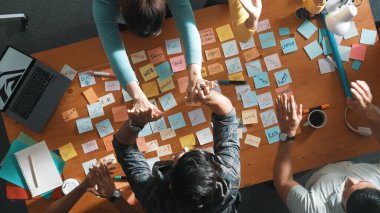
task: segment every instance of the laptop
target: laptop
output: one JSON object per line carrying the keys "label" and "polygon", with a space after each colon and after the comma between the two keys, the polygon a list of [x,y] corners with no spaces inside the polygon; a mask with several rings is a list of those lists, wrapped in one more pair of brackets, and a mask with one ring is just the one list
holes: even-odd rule
{"label": "laptop", "polygon": [[49,120],[63,95],[72,81],[41,62],[9,45],[2,54],[0,58],[0,110],[10,117],[34,131],[38,133],[42,132]]}

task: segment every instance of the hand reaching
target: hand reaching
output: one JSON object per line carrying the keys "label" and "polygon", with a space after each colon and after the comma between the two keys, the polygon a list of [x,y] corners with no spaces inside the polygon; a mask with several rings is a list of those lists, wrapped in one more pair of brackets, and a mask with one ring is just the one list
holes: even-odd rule
{"label": "hand reaching", "polygon": [[113,194],[113,193],[116,188],[114,183],[112,179],[111,178],[112,170],[113,170],[117,167],[113,167],[108,164],[108,163],[101,162],[97,164],[97,165],[90,169],[90,173],[89,174],[94,178],[97,185],[97,190],[94,188],[87,190],[98,196],[105,198],[110,198]]}
{"label": "hand reaching", "polygon": [[240,2],[249,15],[249,17],[246,21],[246,26],[251,29],[256,29],[257,27],[258,21],[261,14],[262,7],[262,3],[261,0],[240,0]]}
{"label": "hand reaching", "polygon": [[144,127],[146,123],[157,120],[162,117],[163,113],[154,105],[145,98],[140,98],[142,99],[138,99],[134,100],[134,105],[132,109],[128,111],[129,117],[133,120],[135,124],[142,128]]}
{"label": "hand reaching", "polygon": [[297,107],[297,105],[292,94],[289,101],[288,98],[286,94],[281,95],[283,96],[278,96],[276,100],[276,104],[277,116],[279,123],[281,131],[285,133],[290,137],[295,136],[298,127],[302,119],[302,104]]}

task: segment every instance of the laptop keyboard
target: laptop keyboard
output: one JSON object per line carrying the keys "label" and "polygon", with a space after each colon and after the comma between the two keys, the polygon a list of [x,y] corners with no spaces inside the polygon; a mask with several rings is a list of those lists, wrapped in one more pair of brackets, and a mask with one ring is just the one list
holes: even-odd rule
{"label": "laptop keyboard", "polygon": [[20,94],[15,101],[10,109],[14,113],[27,120],[36,105],[47,87],[53,75],[39,67],[36,67],[34,71],[31,72],[31,76],[27,82],[24,88],[22,89]]}

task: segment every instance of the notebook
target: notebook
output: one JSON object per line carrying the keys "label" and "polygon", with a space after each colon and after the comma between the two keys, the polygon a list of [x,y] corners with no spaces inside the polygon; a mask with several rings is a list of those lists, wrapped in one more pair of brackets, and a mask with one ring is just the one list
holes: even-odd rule
{"label": "notebook", "polygon": [[53,159],[47,146],[45,141],[43,141],[20,151],[15,153],[15,156],[25,180],[32,197],[35,197],[39,195],[61,186],[62,184],[62,180],[56,167],[54,163]]}

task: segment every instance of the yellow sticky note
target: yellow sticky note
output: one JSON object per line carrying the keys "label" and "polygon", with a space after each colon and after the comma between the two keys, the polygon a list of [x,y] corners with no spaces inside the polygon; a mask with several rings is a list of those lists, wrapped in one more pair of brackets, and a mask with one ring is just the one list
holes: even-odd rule
{"label": "yellow sticky note", "polygon": [[201,73],[202,77],[206,77],[207,75],[206,67],[204,65],[201,70]]}
{"label": "yellow sticky note", "polygon": [[175,85],[173,81],[172,77],[168,77],[168,78],[162,80],[159,78],[157,78],[157,82],[159,86],[159,88],[162,93],[173,89],[175,88]]}
{"label": "yellow sticky note", "polygon": [[242,112],[242,116],[243,124],[251,124],[258,123],[257,113],[258,112],[254,109],[250,110],[243,110]]}
{"label": "yellow sticky note", "polygon": [[220,42],[223,42],[230,39],[233,39],[234,37],[231,27],[229,24],[228,24],[217,28],[216,29]]}
{"label": "yellow sticky note", "polygon": [[89,104],[90,104],[94,103],[98,101],[98,98],[95,92],[92,87],[88,89],[83,92],[83,94]]}
{"label": "yellow sticky note", "polygon": [[153,82],[150,82],[142,84],[142,88],[144,92],[144,93],[148,98],[152,97],[157,96],[159,95],[159,91],[156,81],[151,81]]}
{"label": "yellow sticky note", "polygon": [[73,119],[78,118],[78,114],[76,109],[74,108],[71,109],[66,111],[62,113],[62,116],[65,122],[69,121]]}
{"label": "yellow sticky note", "polygon": [[194,134],[190,134],[185,136],[184,136],[180,138],[179,138],[182,148],[188,147],[190,150],[195,148],[197,144],[196,143],[196,138],[195,140]]}
{"label": "yellow sticky note", "polygon": [[77,154],[71,142],[69,143],[68,143],[60,147],[59,148],[59,152],[63,160],[67,161],[68,160],[76,156],[77,156]]}
{"label": "yellow sticky note", "polygon": [[148,81],[158,76],[154,66],[152,63],[150,63],[140,68],[139,69],[141,73],[144,80],[144,81]]}
{"label": "yellow sticky note", "polygon": [[236,73],[228,75],[228,79],[230,80],[239,81],[243,81],[245,80],[242,72],[237,72],[239,73]]}

